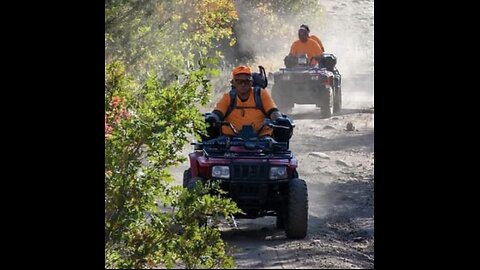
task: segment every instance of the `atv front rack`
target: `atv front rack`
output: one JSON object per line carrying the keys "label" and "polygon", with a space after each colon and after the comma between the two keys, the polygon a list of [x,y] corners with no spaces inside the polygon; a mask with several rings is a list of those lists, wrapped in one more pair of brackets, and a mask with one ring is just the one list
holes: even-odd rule
{"label": "atv front rack", "polygon": [[323,73],[327,74],[327,72],[331,72],[326,69],[327,68],[309,67],[294,67],[290,68],[280,68],[279,73],[289,73],[293,72],[298,73]]}
{"label": "atv front rack", "polygon": [[227,151],[220,151],[222,150],[217,151],[210,149],[203,149],[204,156],[207,158],[217,158],[236,159],[240,158],[245,159],[257,159],[261,158],[272,159],[292,159],[293,156],[290,150],[279,152],[262,152],[258,153],[252,152],[241,152]]}
{"label": "atv front rack", "polygon": [[[203,150],[205,157],[238,158],[257,158],[280,159],[291,159],[293,156],[291,152],[288,148],[288,142],[277,142],[270,138],[261,138],[245,140],[238,137],[232,139],[228,137],[222,137],[199,143],[191,143],[196,146],[197,150]],[[235,146],[240,146],[248,151],[232,151],[230,148]]]}

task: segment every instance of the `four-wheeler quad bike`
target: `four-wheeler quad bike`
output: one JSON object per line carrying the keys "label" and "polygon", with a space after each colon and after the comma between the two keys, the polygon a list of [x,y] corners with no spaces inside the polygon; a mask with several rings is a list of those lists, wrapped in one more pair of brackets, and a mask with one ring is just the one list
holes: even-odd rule
{"label": "four-wheeler quad bike", "polygon": [[[218,181],[222,190],[226,191],[226,195],[232,199],[244,213],[236,215],[235,218],[241,218],[252,219],[267,216],[276,216],[276,227],[285,230],[288,238],[303,238],[307,235],[308,213],[308,199],[306,182],[298,177],[297,169],[297,160],[289,149],[289,140],[293,133],[294,124],[289,120],[292,125],[291,127],[277,125],[267,118],[262,127],[256,134],[250,125],[243,126],[241,131],[237,132],[231,124],[224,121],[216,124],[220,126],[225,125],[230,126],[237,136],[230,137],[221,135],[198,143],[193,143],[195,151],[189,154],[190,168],[184,172],[184,179],[183,186],[190,190],[194,188],[197,182]],[[273,128],[273,137],[259,137],[260,132],[265,125]]]}
{"label": "four-wheeler quad bike", "polygon": [[287,111],[294,106],[294,103],[315,103],[321,110],[322,117],[327,118],[341,111],[342,102],[341,87],[341,76],[336,66],[336,57],[332,54],[325,53],[321,56],[315,59],[320,63],[314,67],[310,66],[310,62],[306,55],[297,57],[293,56],[286,56],[284,60],[286,68],[282,68],[278,71],[274,73],[274,84],[271,92],[273,99],[281,111]]}

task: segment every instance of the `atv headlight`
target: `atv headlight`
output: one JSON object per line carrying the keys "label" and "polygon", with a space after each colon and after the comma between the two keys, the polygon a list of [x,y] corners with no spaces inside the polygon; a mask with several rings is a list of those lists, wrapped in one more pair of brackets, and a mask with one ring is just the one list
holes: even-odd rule
{"label": "atv headlight", "polygon": [[212,177],[217,178],[229,179],[230,178],[229,167],[227,166],[213,166],[212,169]]}
{"label": "atv headlight", "polygon": [[298,64],[307,64],[307,58],[305,58],[301,57],[303,58],[298,58]]}
{"label": "atv headlight", "polygon": [[271,167],[270,170],[269,179],[273,180],[280,179],[286,179],[287,177],[287,168],[286,166],[283,166],[279,167]]}

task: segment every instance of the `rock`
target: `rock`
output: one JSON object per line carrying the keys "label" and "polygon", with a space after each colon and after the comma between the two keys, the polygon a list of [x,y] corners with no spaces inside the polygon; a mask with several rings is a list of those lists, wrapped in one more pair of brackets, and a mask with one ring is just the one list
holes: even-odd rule
{"label": "rock", "polygon": [[323,129],[335,129],[335,127],[328,125],[326,125],[326,127],[325,125]]}
{"label": "rock", "polygon": [[314,156],[325,159],[330,159],[330,158],[327,154],[320,152],[310,152],[308,155]]}
{"label": "rock", "polygon": [[365,239],[362,237],[356,237],[352,239],[354,240],[352,241],[357,242],[361,242]]}
{"label": "rock", "polygon": [[355,129],[354,125],[352,124],[354,123],[348,122],[346,126],[346,130],[349,131],[354,131]]}
{"label": "rock", "polygon": [[336,160],[336,164],[339,165],[347,167],[351,167],[352,166],[348,164],[344,161],[340,160]]}

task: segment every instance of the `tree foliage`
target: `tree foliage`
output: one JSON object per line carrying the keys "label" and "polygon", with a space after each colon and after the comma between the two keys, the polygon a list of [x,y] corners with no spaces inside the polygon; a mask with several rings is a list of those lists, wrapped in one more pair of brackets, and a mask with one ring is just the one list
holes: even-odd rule
{"label": "tree foliage", "polygon": [[108,62],[119,60],[125,63],[128,71],[142,79],[146,78],[147,71],[153,72],[163,80],[168,82],[175,79],[175,75],[179,73],[202,57],[209,56],[220,56],[220,50],[215,47],[215,43],[227,38],[231,44],[236,40],[231,36],[233,24],[238,17],[232,1],[222,0],[165,0],[161,1],[149,0],[113,0],[105,2],[105,54]]}
{"label": "tree foliage", "polygon": [[[200,188],[194,192],[189,192],[179,186],[170,186],[172,179],[167,168],[184,160],[180,154],[183,147],[188,141],[187,134],[204,131],[204,124],[200,113],[194,104],[205,104],[210,88],[206,76],[209,71],[205,63],[200,63],[198,69],[192,70],[167,87],[162,87],[156,76],[151,76],[141,87],[132,79],[127,76],[121,63],[115,62],[106,67],[105,102],[106,117],[105,144],[105,252],[107,268],[136,268],[153,267],[161,263],[170,268],[177,263],[184,263],[187,268],[220,266],[229,268],[233,267],[233,260],[226,250],[217,228],[209,226],[199,226],[198,220],[203,220],[208,214],[217,222],[221,217],[228,218],[239,210],[233,202],[218,195],[210,195],[205,188]],[[156,201],[160,202],[162,211],[155,206]]]}

